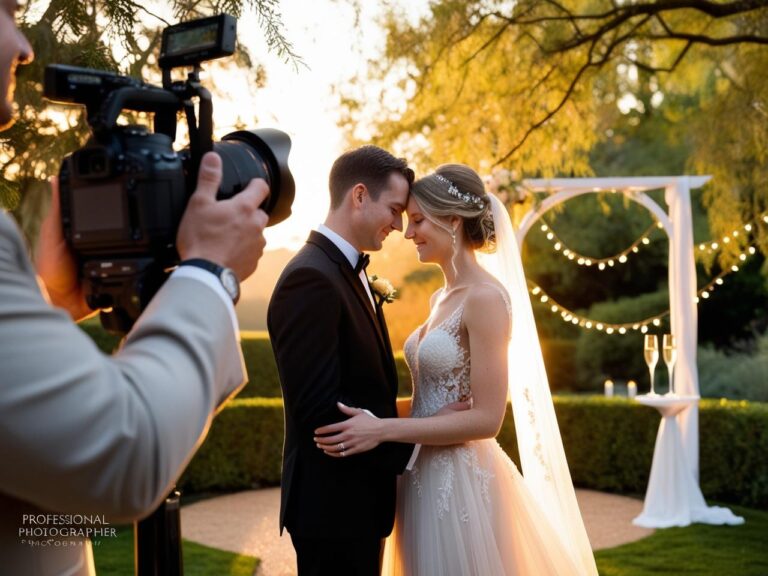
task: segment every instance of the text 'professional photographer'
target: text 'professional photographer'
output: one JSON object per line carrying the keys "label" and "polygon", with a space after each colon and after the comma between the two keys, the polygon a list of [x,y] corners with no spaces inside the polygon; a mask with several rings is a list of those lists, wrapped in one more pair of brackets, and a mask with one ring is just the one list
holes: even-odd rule
{"label": "text 'professional photographer'", "polygon": [[[36,264],[49,299],[41,293],[33,266],[14,221],[0,210],[0,512],[0,575],[94,574],[90,542],[80,536],[96,524],[132,521],[148,515],[166,495],[202,441],[215,410],[245,382],[234,307],[238,284],[254,272],[265,245],[263,230],[270,216],[259,206],[269,206],[270,185],[263,179],[252,179],[230,199],[216,200],[226,170],[219,155],[208,151],[199,162],[199,177],[178,225],[174,248],[182,264],[163,282],[133,326],[120,350],[111,357],[101,353],[75,322],[93,311],[86,301],[81,258],[63,231],[60,211],[66,210],[54,179],[51,210],[43,224]],[[15,24],[16,0],[0,0],[0,125],[6,129],[13,121],[14,67],[32,60],[32,49]],[[90,190],[90,197],[113,188],[97,181]]]}

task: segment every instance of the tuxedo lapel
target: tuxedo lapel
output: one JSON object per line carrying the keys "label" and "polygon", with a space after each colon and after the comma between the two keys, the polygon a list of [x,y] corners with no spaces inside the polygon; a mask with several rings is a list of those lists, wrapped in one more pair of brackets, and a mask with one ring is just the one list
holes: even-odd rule
{"label": "tuxedo lapel", "polygon": [[397,390],[398,381],[397,374],[397,369],[395,364],[394,355],[391,346],[391,342],[383,310],[383,301],[376,299],[377,305],[377,316],[383,334],[388,357],[388,363],[393,381]]}
{"label": "tuxedo lapel", "polygon": [[312,231],[308,241],[320,247],[332,260],[338,264],[341,274],[352,289],[360,305],[363,309],[379,339],[379,343],[385,352],[391,356],[390,348],[388,338],[384,332],[379,318],[371,303],[370,299],[365,289],[359,276],[355,274],[354,270],[345,256],[341,252],[327,237],[316,231]]}

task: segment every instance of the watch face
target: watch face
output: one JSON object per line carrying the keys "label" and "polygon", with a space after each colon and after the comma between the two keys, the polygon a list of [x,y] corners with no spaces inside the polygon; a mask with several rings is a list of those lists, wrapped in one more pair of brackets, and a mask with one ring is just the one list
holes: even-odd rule
{"label": "watch face", "polygon": [[236,303],[237,299],[238,301],[240,289],[239,286],[239,282],[233,271],[226,269],[222,273],[220,277],[223,285],[225,289]]}

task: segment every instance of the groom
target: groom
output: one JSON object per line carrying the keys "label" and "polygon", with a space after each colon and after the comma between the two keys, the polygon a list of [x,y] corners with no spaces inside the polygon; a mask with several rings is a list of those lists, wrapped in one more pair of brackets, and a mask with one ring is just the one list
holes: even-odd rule
{"label": "groom", "polygon": [[397,374],[383,313],[370,288],[365,271],[368,257],[362,251],[378,251],[390,231],[403,229],[402,217],[414,175],[406,162],[377,147],[364,146],[341,155],[333,165],[329,179],[331,207],[324,224],[310,234],[306,244],[288,264],[277,283],[269,305],[268,327],[282,386],[285,414],[285,440],[283,458],[280,528],[288,528],[296,552],[299,575],[378,576],[383,539],[391,532],[394,520],[396,476],[404,471],[414,452],[414,445],[388,443],[366,453],[345,458],[330,458],[317,448],[313,440],[315,428],[346,418],[337,408],[337,402],[369,410],[378,417],[396,417]]}

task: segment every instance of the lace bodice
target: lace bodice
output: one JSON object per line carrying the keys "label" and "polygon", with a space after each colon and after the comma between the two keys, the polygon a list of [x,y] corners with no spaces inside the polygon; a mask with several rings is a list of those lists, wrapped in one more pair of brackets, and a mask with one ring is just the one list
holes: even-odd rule
{"label": "lace bodice", "polygon": [[[411,411],[411,417],[424,417],[433,415],[446,404],[466,399],[471,396],[470,376],[471,364],[467,333],[461,329],[464,306],[463,300],[450,315],[441,322],[423,333],[424,328],[428,321],[421,325],[408,337],[404,345],[405,358],[413,379],[413,397]],[[507,295],[499,287],[499,292],[502,296],[509,312],[510,304]]]}
{"label": "lace bodice", "polygon": [[414,392],[411,413],[411,417],[423,417],[432,415],[447,404],[468,398],[470,394],[470,355],[466,345],[462,340],[460,329],[464,307],[463,302],[445,319],[421,337],[423,325],[416,329],[405,342],[404,348],[405,358],[412,375],[414,386]]}

